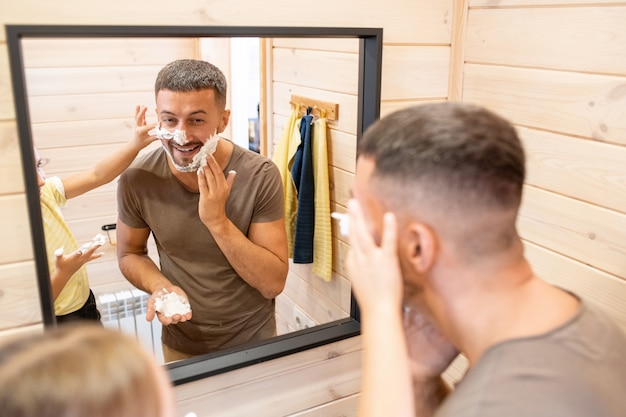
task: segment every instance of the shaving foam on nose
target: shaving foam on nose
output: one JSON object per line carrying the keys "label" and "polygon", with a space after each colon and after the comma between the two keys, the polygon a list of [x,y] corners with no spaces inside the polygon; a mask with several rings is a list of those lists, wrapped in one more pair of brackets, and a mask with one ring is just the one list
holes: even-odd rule
{"label": "shaving foam on nose", "polygon": [[173,140],[178,144],[182,146],[187,143],[186,132],[183,130],[177,129],[173,132],[161,127],[160,124],[158,126],[147,133],[151,135],[157,136],[158,139]]}

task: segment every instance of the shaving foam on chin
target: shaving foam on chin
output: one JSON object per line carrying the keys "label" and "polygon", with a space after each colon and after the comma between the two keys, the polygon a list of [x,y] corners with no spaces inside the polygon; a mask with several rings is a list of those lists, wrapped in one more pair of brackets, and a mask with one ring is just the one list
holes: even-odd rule
{"label": "shaving foam on chin", "polygon": [[149,131],[148,134],[152,135],[157,136],[158,139],[173,140],[178,144],[182,146],[187,143],[186,132],[183,130],[177,129],[172,132],[166,129],[167,128],[162,128],[160,124],[158,124],[157,127]]}

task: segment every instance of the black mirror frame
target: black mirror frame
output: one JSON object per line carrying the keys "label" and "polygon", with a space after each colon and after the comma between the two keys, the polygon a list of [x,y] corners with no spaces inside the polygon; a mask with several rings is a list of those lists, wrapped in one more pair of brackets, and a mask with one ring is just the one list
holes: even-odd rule
{"label": "black mirror frame", "polygon": [[[56,327],[49,276],[36,172],[26,167],[34,167],[34,157],[21,44],[22,38],[87,37],[258,37],[347,38],[356,38],[360,40],[359,52],[357,142],[369,125],[379,118],[380,111],[382,56],[382,29],[378,28],[214,26],[100,26],[78,25],[73,26],[57,25],[6,25],[6,39],[8,48],[14,100],[30,224],[44,327]],[[177,385],[291,354],[355,336],[360,334],[360,313],[355,298],[351,295],[351,317],[251,344],[241,346],[167,365],[172,382]]]}

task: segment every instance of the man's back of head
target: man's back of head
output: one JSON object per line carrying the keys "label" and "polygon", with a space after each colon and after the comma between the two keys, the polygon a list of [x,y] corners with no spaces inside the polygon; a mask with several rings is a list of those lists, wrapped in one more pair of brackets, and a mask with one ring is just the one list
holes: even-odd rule
{"label": "man's back of head", "polygon": [[358,145],[358,155],[373,160],[375,168],[372,178],[372,186],[390,211],[409,216],[419,215],[421,220],[430,224],[442,234],[460,242],[466,242],[467,254],[473,256],[499,251],[516,239],[515,222],[522,195],[522,190],[525,177],[525,157],[522,145],[512,125],[496,114],[478,106],[456,103],[437,103],[420,105],[397,111],[378,121],[370,127]]}

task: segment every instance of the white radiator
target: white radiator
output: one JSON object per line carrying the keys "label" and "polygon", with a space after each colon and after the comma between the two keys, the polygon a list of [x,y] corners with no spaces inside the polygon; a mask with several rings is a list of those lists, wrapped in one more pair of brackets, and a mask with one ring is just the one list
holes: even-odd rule
{"label": "white radiator", "polygon": [[152,322],[148,322],[145,317],[149,295],[141,290],[134,289],[132,290],[124,290],[113,293],[99,294],[97,304],[102,316],[102,322],[105,327],[117,329],[125,333],[135,336],[140,343],[150,352],[152,352],[160,363],[163,363],[163,357],[161,343],[161,323],[155,318]]}

